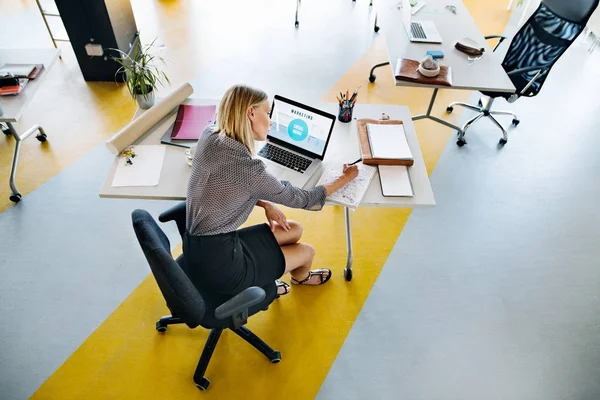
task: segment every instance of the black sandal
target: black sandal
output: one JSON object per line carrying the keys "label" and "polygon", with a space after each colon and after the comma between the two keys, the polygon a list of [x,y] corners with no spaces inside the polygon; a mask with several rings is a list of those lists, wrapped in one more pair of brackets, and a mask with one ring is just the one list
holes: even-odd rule
{"label": "black sandal", "polygon": [[[332,274],[331,270],[324,268],[326,269],[322,269],[310,270],[308,276],[304,279],[300,281],[296,280],[295,278],[291,277],[291,283],[295,285],[302,285],[309,281],[312,277],[316,275],[320,276],[320,283],[319,283],[315,285],[311,285],[309,286],[314,286],[321,285],[325,283],[331,278]],[[324,272],[327,272],[326,271],[330,273],[325,278],[324,276]]]}
{"label": "black sandal", "polygon": [[[290,285],[283,281],[278,280],[274,281],[276,282],[277,298],[288,294],[290,293],[291,289]],[[284,293],[279,294],[279,288],[281,288],[281,287],[285,289]]]}

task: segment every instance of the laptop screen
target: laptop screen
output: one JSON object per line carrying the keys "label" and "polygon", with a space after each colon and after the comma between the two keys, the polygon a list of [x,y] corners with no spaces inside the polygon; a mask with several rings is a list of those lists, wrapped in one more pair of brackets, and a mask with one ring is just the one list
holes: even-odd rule
{"label": "laptop screen", "polygon": [[277,94],[274,98],[271,110],[271,117],[272,125],[268,135],[268,139],[275,139],[276,142],[284,142],[292,149],[304,153],[308,152],[318,158],[323,158],[336,117],[333,115],[282,97]]}

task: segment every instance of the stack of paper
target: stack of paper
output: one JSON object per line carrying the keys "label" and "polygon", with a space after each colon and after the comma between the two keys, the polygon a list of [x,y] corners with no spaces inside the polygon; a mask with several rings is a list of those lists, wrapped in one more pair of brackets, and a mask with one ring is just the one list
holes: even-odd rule
{"label": "stack of paper", "polygon": [[380,165],[378,166],[382,192],[383,196],[398,197],[412,197],[414,194],[407,166],[394,166]]}
{"label": "stack of paper", "polygon": [[382,124],[367,124],[367,131],[372,157],[376,159],[388,159],[413,160],[413,156],[407,141],[403,125],[399,124],[390,125]]}

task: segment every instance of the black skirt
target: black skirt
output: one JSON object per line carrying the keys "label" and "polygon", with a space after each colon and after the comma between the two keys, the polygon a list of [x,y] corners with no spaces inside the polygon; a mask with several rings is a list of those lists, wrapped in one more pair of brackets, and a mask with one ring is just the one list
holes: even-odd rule
{"label": "black skirt", "polygon": [[187,273],[191,280],[201,293],[209,293],[221,295],[232,296],[251,286],[258,286],[264,288],[268,293],[276,290],[275,281],[283,275],[285,270],[285,259],[280,247],[268,225],[263,223],[228,233],[208,236],[197,236],[186,234],[183,241],[183,251]]}

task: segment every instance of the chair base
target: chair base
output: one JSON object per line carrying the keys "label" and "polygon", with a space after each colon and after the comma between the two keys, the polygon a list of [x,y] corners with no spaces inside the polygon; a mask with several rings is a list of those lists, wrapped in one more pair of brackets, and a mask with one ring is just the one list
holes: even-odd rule
{"label": "chair base", "polygon": [[476,122],[483,117],[487,117],[491,119],[494,124],[502,131],[502,137],[499,141],[499,145],[505,145],[508,140],[508,132],[495,117],[497,115],[508,115],[513,117],[512,124],[515,128],[520,122],[515,113],[510,111],[494,110],[491,109],[494,100],[493,98],[489,98],[484,106],[482,99],[477,106],[462,102],[454,102],[448,105],[446,110],[448,113],[452,113],[455,106],[460,106],[477,112],[477,114],[466,122],[462,127],[462,131],[458,133],[457,145],[461,148],[467,142],[464,138],[467,130]]}
{"label": "chair base", "polygon": [[[216,328],[211,330],[198,363],[193,377],[193,381],[200,390],[206,390],[211,383],[204,375],[224,328]],[[281,352],[274,350],[257,336],[244,326],[231,330],[254,347],[267,357],[271,363],[279,363],[281,360]],[[185,323],[177,317],[166,316],[159,319],[156,323],[156,328],[158,332],[165,332],[168,325]]]}

